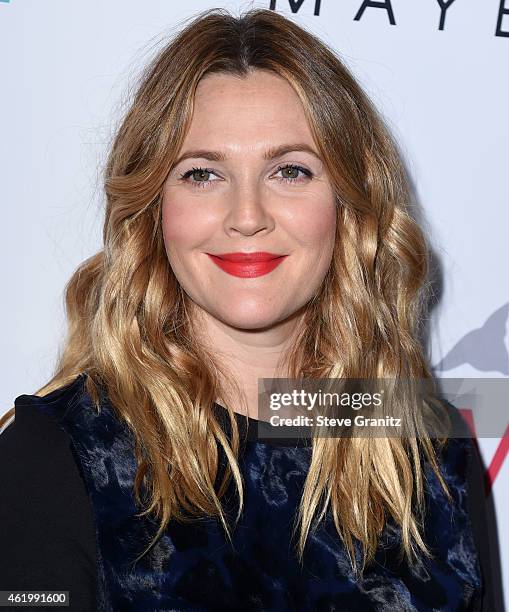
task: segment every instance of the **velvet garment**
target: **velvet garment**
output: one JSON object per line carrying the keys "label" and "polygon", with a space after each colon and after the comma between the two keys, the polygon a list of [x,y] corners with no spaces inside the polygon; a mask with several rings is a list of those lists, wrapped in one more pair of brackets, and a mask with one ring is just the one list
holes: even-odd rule
{"label": "velvet garment", "polygon": [[[330,611],[448,611],[477,610],[481,591],[481,572],[466,505],[466,470],[472,445],[469,439],[451,438],[441,458],[445,478],[453,496],[453,504],[448,502],[431,468],[426,465],[426,496],[428,511],[425,526],[425,540],[434,554],[434,559],[413,568],[398,560],[400,530],[389,520],[375,560],[366,570],[362,584],[354,580],[348,559],[329,512],[315,534],[309,534],[301,570],[290,540],[293,523],[311,456],[311,448],[305,444],[281,445],[259,442],[251,436],[242,447],[239,463],[245,484],[244,512],[233,534],[234,550],[230,545],[218,520],[212,518],[185,525],[171,522],[162,537],[134,567],[131,563],[155,535],[157,525],[153,520],[134,516],[139,510],[134,503],[133,486],[136,467],[132,435],[116,416],[106,397],[102,398],[101,411],[98,416],[84,386],[86,375],[82,374],[73,383],[42,398],[25,395],[16,398],[17,411],[27,403],[49,416],[70,436],[72,452],[91,501],[96,534],[97,556],[97,608],[102,611],[234,611],[263,610],[280,612],[297,610]],[[236,503],[228,504],[229,516],[235,516]],[[224,408],[215,405],[218,416],[224,419]],[[239,414],[239,427],[246,421]]]}

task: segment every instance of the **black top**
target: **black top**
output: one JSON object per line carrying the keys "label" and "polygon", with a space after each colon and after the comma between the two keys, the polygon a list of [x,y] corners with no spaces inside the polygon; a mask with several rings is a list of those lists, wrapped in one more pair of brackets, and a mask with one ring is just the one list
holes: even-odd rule
{"label": "black top", "polygon": [[[72,604],[66,609],[89,612],[95,609],[96,553],[95,536],[91,505],[71,451],[69,437],[53,421],[30,406],[24,406],[22,411],[18,410],[15,421],[9,424],[0,436],[0,590],[66,590],[72,593]],[[41,609],[55,610],[54,606]]]}
{"label": "black top", "polygon": [[[96,574],[96,547],[91,505],[71,451],[69,435],[61,430],[56,423],[26,404],[0,436],[0,590],[67,590],[72,592],[72,603],[68,609],[79,611],[95,610]],[[469,475],[470,516],[484,579],[488,571],[488,550],[484,533],[486,521],[481,465],[475,452]],[[250,418],[248,432],[257,421]],[[489,611],[488,603],[483,603],[482,611]],[[238,415],[240,427],[245,417]]]}

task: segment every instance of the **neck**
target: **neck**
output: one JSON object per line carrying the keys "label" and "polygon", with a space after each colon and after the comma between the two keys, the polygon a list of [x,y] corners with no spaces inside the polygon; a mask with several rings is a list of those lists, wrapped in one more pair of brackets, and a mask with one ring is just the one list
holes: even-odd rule
{"label": "neck", "polygon": [[269,327],[258,329],[242,329],[234,327],[202,310],[194,319],[193,326],[204,345],[214,356],[218,363],[227,373],[228,377],[237,383],[244,396],[240,397],[222,380],[223,394],[217,401],[220,405],[230,405],[234,411],[244,413],[241,408],[242,404],[247,404],[247,414],[254,420],[258,419],[258,411],[259,379],[284,377],[288,375],[284,360],[294,343],[303,320],[304,312],[302,308],[290,317]]}

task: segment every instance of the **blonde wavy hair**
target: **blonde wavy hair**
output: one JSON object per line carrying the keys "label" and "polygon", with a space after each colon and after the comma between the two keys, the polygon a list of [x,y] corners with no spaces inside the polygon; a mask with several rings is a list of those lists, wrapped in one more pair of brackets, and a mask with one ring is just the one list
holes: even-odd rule
{"label": "blonde wavy hair", "polygon": [[[224,9],[212,9],[193,17],[149,63],[115,136],[105,167],[106,206],[102,250],[79,265],[65,287],[68,330],[52,379],[34,394],[42,396],[73,381],[80,373],[87,372],[87,389],[100,411],[98,385],[103,386],[116,413],[135,433],[137,466],[134,490],[142,515],[153,514],[160,522],[154,544],[171,520],[187,521],[202,515],[218,516],[231,543],[231,531],[220,500],[233,477],[239,498],[237,522],[243,510],[243,484],[238,462],[240,435],[231,405],[227,407],[232,432],[230,441],[217,421],[211,404],[224,392],[223,381],[234,378],[198,340],[188,315],[189,299],[175,278],[166,255],[161,228],[161,197],[163,185],[176,159],[191,121],[196,85],[205,74],[224,73],[242,77],[257,69],[269,70],[288,80],[299,96],[337,199],[337,235],[331,264],[322,286],[307,306],[297,340],[284,360],[288,378],[432,378],[419,339],[428,297],[429,252],[423,232],[412,217],[409,184],[396,145],[371,102],[337,55],[315,36],[273,11],[255,8],[236,18]],[[419,432],[418,411],[414,411],[414,435],[407,438],[313,438],[310,464],[292,534],[300,533],[296,550],[301,564],[307,538],[329,510],[354,570],[361,573],[374,556],[388,515],[401,527],[401,551],[412,564],[420,553],[432,557],[421,535],[424,502],[423,461],[428,460],[450,500],[433,443]],[[227,468],[217,491],[218,443],[227,457]],[[362,545],[362,567],[356,561],[355,540]],[[1,418],[2,424],[13,415],[13,408]]]}

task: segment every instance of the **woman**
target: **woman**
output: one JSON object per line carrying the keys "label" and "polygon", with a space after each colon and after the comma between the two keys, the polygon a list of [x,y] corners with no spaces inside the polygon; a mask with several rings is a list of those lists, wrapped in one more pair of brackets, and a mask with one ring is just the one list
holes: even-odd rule
{"label": "woman", "polygon": [[[70,331],[54,377],[37,393],[16,398],[16,420],[3,433],[2,481],[10,542],[24,540],[3,559],[2,588],[69,589],[71,608],[110,610],[480,610],[484,584],[468,512],[466,466],[472,449],[467,440],[451,439],[442,446],[417,435],[407,446],[401,438],[316,438],[310,441],[257,441],[258,379],[275,377],[432,378],[417,338],[428,286],[426,240],[409,213],[409,188],[396,147],[369,100],[337,57],[314,36],[274,12],[258,9],[236,18],[219,8],[196,17],[162,50],[149,67],[113,143],[104,178],[107,201],[103,249],[80,266],[65,290]],[[12,478],[12,464],[25,472]]]}

